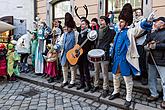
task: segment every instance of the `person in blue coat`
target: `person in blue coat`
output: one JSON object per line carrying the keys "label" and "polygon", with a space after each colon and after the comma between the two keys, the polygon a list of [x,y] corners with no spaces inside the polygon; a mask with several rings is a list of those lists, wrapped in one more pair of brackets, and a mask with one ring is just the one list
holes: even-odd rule
{"label": "person in blue coat", "polygon": [[150,30],[152,27],[152,22],[148,22],[151,20],[149,19],[145,19],[137,24],[134,28],[129,28],[129,27],[132,23],[133,19],[133,15],[132,6],[128,3],[124,5],[122,11],[121,11],[118,19],[119,19],[119,28],[116,32],[116,37],[115,35],[114,43],[112,51],[113,57],[113,65],[112,69],[113,77],[114,90],[110,97],[109,96],[109,100],[112,100],[120,96],[120,92],[119,86],[120,88],[120,76],[123,76],[126,86],[126,100],[124,104],[125,107],[129,107],[131,104],[132,96],[133,82],[132,78],[132,74],[136,76],[141,74],[140,73],[139,64],[138,60],[139,56],[137,50],[135,41],[135,37],[142,33],[146,30]]}
{"label": "person in blue coat", "polygon": [[[66,57],[67,52],[74,47],[78,40],[78,32],[77,32],[73,30],[75,27],[75,23],[71,14],[70,13],[66,13],[65,16],[65,25],[67,29],[67,32],[63,33],[61,37],[59,42],[56,44],[55,44],[54,48],[59,51],[60,49],[61,51],[61,57],[59,58],[61,58],[60,62],[61,60],[62,69],[63,77],[63,81],[61,85],[62,88],[67,85],[68,85],[68,88],[73,88],[71,87],[75,86],[75,82],[76,74],[77,70],[76,65],[73,65],[69,64],[69,63]],[[70,67],[71,73],[71,80],[69,84],[68,82],[68,71],[69,73],[68,67]]]}

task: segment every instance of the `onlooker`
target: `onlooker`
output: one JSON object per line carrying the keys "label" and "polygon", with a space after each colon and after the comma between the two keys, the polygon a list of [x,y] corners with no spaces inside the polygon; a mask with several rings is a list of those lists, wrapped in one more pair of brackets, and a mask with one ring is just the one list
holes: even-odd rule
{"label": "onlooker", "polygon": [[[136,37],[136,44],[139,56],[140,56],[139,59],[140,68],[141,76],[139,77],[141,81],[141,82],[143,85],[147,85],[148,81],[147,82],[148,76],[146,65],[146,53],[144,49],[143,44],[146,38],[146,36],[148,32],[149,31],[144,31],[144,32]],[[135,17],[133,22],[134,26],[139,24],[137,23],[140,22],[143,18],[144,20],[142,9],[140,8],[136,10],[135,11]]]}
{"label": "onlooker", "polygon": [[163,100],[160,107],[165,108],[165,74],[164,76],[165,68],[165,36],[165,17],[159,17],[159,18],[155,20],[155,24],[157,28],[154,33],[148,34],[148,35],[144,45],[146,44],[145,49],[149,50],[148,63],[148,79],[149,89],[151,93],[151,95],[147,98],[149,102],[150,101],[154,101],[158,99],[159,95],[157,91],[157,74],[159,74],[161,79],[161,82],[163,90]]}

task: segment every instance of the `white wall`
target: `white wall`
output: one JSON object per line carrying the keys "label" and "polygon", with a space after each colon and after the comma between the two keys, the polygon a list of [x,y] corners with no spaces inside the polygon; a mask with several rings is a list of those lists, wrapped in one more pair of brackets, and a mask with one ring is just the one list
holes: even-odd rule
{"label": "white wall", "polygon": [[[7,16],[14,16],[14,19],[24,19],[26,20],[27,28],[27,29],[32,30],[33,28],[34,12],[34,0],[0,0],[0,17]],[[23,8],[18,8],[21,7]]]}

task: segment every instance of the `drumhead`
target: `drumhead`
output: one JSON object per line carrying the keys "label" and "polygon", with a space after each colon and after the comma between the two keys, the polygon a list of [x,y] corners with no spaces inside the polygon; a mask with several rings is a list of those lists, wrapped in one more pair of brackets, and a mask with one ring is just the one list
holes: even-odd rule
{"label": "drumhead", "polygon": [[92,50],[88,52],[88,55],[92,57],[100,57],[104,55],[105,54],[104,50],[100,49],[92,49]]}

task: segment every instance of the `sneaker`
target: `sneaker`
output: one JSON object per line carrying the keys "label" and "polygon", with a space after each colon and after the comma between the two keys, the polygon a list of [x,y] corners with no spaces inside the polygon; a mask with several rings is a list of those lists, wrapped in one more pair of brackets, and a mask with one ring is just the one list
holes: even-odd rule
{"label": "sneaker", "polygon": [[109,90],[103,90],[103,91],[101,95],[104,99],[105,98],[109,95]]}
{"label": "sneaker", "polygon": [[160,96],[153,97],[155,96],[150,96],[146,98],[148,99],[146,100],[151,101],[156,101],[159,97]]}

